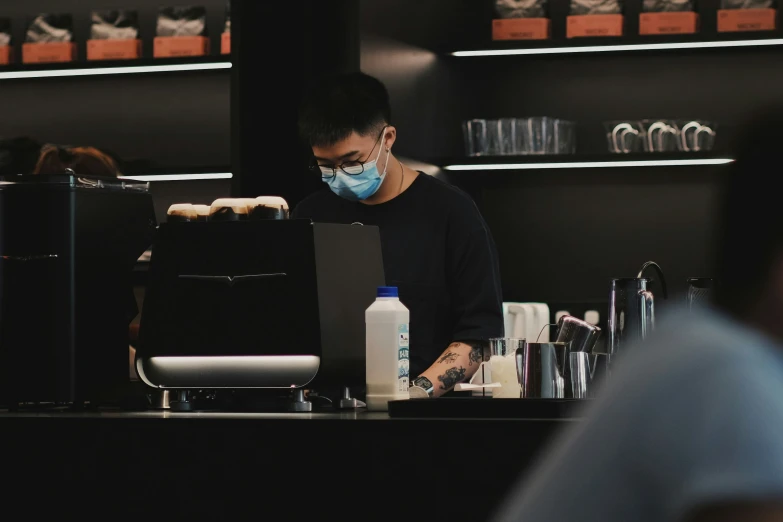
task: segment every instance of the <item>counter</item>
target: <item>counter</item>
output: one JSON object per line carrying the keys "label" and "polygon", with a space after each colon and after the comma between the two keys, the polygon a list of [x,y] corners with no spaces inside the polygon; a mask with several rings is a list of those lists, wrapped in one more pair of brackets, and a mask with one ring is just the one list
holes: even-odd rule
{"label": "counter", "polygon": [[580,421],[571,419],[407,419],[363,411],[344,413],[223,413],[104,411],[0,412],[0,440],[3,450],[2,470],[7,479],[13,477],[11,488],[4,487],[3,498],[39,498],[29,505],[28,516],[58,506],[75,509],[74,514],[96,514],[108,519],[140,516],[172,520],[364,520],[486,520],[489,510],[502,499],[518,475],[528,468],[557,430]]}

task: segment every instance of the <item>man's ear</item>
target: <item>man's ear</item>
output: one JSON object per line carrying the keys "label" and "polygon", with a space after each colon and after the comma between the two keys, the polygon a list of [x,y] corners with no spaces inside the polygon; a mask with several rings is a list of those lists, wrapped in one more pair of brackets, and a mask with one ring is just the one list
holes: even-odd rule
{"label": "man's ear", "polygon": [[384,150],[391,149],[393,145],[396,140],[396,128],[393,126],[387,126],[384,132],[383,142]]}

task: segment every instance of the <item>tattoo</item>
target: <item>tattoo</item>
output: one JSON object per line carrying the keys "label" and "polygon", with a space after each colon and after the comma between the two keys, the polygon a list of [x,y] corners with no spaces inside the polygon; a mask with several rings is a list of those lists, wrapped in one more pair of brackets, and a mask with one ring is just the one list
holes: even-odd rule
{"label": "tattoo", "polygon": [[440,389],[444,390],[448,390],[455,386],[459,382],[465,378],[466,370],[464,367],[453,367],[446,370],[445,375],[438,376],[438,380],[441,382]]}
{"label": "tattoo", "polygon": [[433,385],[431,381],[427,378],[423,376],[420,376],[413,380],[412,385],[420,387],[428,391],[432,389]]}
{"label": "tattoo", "polygon": [[460,356],[457,353],[449,351],[441,357],[438,361],[438,363],[445,363],[443,362],[450,363],[456,361],[456,359]]}
{"label": "tattoo", "polygon": [[469,355],[469,365],[472,365],[474,363],[480,364],[484,358],[483,351],[483,347],[479,345],[471,345],[471,351]]}

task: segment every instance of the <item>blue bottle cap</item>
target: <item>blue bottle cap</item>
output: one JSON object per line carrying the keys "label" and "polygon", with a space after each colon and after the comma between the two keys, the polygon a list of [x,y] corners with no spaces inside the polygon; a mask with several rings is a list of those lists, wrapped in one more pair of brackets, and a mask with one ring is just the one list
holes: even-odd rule
{"label": "blue bottle cap", "polygon": [[377,292],[377,297],[381,298],[385,297],[386,298],[394,298],[398,297],[398,291],[397,287],[389,287],[386,286],[382,287],[378,287]]}

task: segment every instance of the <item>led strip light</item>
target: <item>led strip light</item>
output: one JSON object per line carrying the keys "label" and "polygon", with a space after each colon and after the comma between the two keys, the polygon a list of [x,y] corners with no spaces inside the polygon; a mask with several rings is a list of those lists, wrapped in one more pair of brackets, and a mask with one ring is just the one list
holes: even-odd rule
{"label": "led strip light", "polygon": [[566,54],[635,51],[691,49],[730,48],[776,46],[783,45],[783,39],[757,39],[752,40],[718,41],[670,43],[635,44],[615,45],[583,46],[541,48],[502,49],[490,50],[461,51],[450,53],[454,56],[463,57],[490,56],[531,55]]}
{"label": "led strip light", "polygon": [[7,79],[21,79],[63,77],[93,76],[110,75],[136,74],[170,72],[201,71],[227,69],[233,68],[231,62],[212,62],[210,63],[176,64],[162,65],[143,65],[89,68],[53,70],[23,71],[16,71],[0,72],[0,80]]}
{"label": "led strip light", "polygon": [[636,160],[600,161],[533,163],[482,164],[458,164],[443,166],[444,170],[459,171],[504,170],[529,170],[552,169],[599,168],[630,167],[689,166],[725,165],[735,160],[728,158],[715,158],[710,159],[652,160]]}
{"label": "led strip light", "polygon": [[202,174],[169,174],[147,175],[141,175],[121,176],[117,179],[139,181],[178,181],[201,180],[230,179],[233,177],[232,173],[206,173]]}

